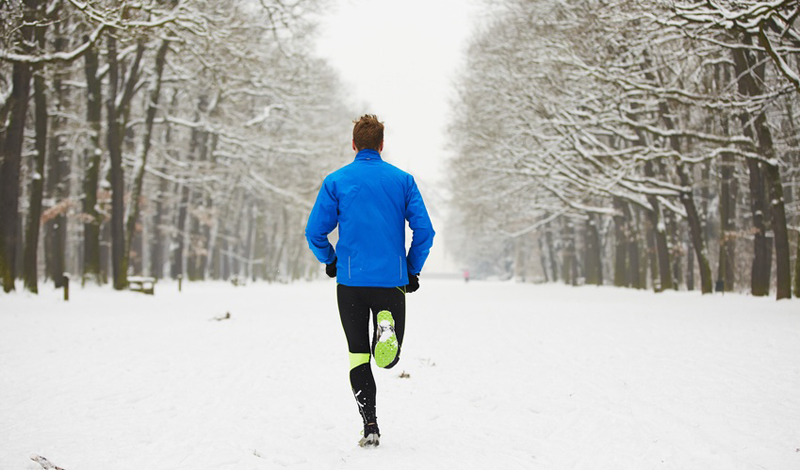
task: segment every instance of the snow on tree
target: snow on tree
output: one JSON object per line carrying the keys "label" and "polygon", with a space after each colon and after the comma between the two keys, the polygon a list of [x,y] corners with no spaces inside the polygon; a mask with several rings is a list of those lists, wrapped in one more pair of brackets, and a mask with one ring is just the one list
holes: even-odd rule
{"label": "snow on tree", "polygon": [[[0,8],[0,109],[2,157],[0,164],[2,223],[0,238],[0,270],[5,291],[14,289],[14,280],[24,271],[26,287],[34,292],[43,267],[36,254],[44,248],[44,274],[60,285],[62,272],[80,273],[84,279],[105,282],[111,275],[115,289],[126,288],[128,274],[181,275],[191,279],[241,277],[289,280],[313,275],[316,264],[303,248],[302,225],[322,176],[343,162],[351,113],[344,104],[336,73],[310,53],[314,26],[305,18],[321,5],[311,0],[284,2],[148,0],[144,2],[52,0],[48,2],[4,3]],[[19,236],[24,219],[28,228]],[[37,232],[42,223],[44,238]]]}
{"label": "snow on tree", "polygon": [[[795,113],[798,94],[780,64],[797,63],[797,50],[787,46],[793,37],[796,5],[774,5],[749,12],[762,12],[761,25],[776,17],[770,35],[783,26],[785,42],[769,39],[778,62],[762,40],[761,60],[739,68],[735,56],[760,54],[754,43],[724,41],[731,33],[697,26],[701,19],[685,20],[682,7],[663,2],[639,1],[620,5],[578,0],[563,2],[507,0],[472,42],[455,112],[452,140],[459,151],[452,165],[456,232],[463,235],[464,250],[479,260],[498,259],[504,243],[519,244],[522,237],[537,236],[526,257],[541,259],[540,273],[555,280],[559,269],[565,282],[601,283],[612,277],[616,285],[645,286],[644,270],[650,268],[653,289],[692,287],[697,272],[703,293],[712,292],[712,262],[718,260],[718,284],[733,290],[735,274],[741,277],[736,247],[738,238],[774,238],[778,260],[777,298],[787,297],[788,250],[785,215],[779,166],[798,170]],[[752,222],[736,214],[736,199],[747,187],[754,207]],[[769,266],[761,267],[764,253],[755,255],[753,277],[769,290]],[[752,75],[759,87],[746,92],[738,85]],[[762,186],[735,184],[747,174]],[[514,273],[511,267],[494,266],[492,272]],[[599,240],[603,236],[614,236],[613,244]],[[711,243],[719,244],[719,252],[707,249]],[[553,262],[561,251],[562,265]],[[602,274],[613,269],[613,277]]]}

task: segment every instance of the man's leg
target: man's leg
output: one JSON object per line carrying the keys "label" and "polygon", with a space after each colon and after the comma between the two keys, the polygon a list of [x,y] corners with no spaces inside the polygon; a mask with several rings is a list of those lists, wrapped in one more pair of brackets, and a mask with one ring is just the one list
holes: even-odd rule
{"label": "man's leg", "polygon": [[357,402],[364,425],[376,422],[376,384],[370,366],[370,353],[369,324],[370,308],[361,295],[363,288],[340,285],[337,288],[337,299],[340,316],[344,332],[346,336],[350,358],[350,381],[352,390]]}
{"label": "man's leg", "polygon": [[[379,322],[378,317],[381,312],[388,311],[391,315],[393,323],[393,328],[397,341],[397,350],[396,357],[387,364],[381,367],[389,369],[395,366],[399,362],[405,327],[405,291],[400,287],[395,288],[370,288],[369,294],[367,300],[371,309],[373,318],[373,333],[372,350],[375,351],[376,345],[379,339]],[[376,355],[376,364],[381,365],[377,357]]]}

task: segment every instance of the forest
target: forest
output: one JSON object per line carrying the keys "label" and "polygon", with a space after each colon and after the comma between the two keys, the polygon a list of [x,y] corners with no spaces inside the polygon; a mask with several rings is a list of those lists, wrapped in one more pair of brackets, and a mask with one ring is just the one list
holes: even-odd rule
{"label": "forest", "polygon": [[454,106],[454,118],[448,133],[457,155],[449,165],[454,243],[476,276],[596,285],[608,284],[639,289],[699,289],[702,293],[739,291],[782,299],[800,295],[800,114],[800,1],[700,1],[502,0],[495,15],[472,38]]}
{"label": "forest", "polygon": [[0,181],[0,280],[6,293],[15,289],[17,280],[34,293],[43,279],[62,286],[69,274],[82,282],[111,283],[115,289],[124,289],[131,273],[191,280],[245,278],[285,281],[305,277],[317,264],[307,249],[301,233],[321,177],[343,162],[352,113],[343,103],[338,77],[328,64],[312,55],[310,13],[320,6],[315,0],[284,2],[277,0],[26,0],[0,2]]}
{"label": "forest", "polygon": [[[800,1],[503,0],[487,3],[466,49],[463,68],[455,79],[448,136],[453,153],[446,170],[449,216],[445,248],[475,277],[627,287],[638,289],[742,292],[785,299],[800,293]],[[0,4],[0,282],[8,293],[19,283],[33,293],[44,280],[61,287],[68,276],[124,290],[129,274],[165,278],[288,281],[318,276],[319,265],[307,249],[302,228],[323,176],[349,159],[348,136],[355,112],[348,108],[336,70],[313,54],[314,14],[325,0],[20,0]]]}

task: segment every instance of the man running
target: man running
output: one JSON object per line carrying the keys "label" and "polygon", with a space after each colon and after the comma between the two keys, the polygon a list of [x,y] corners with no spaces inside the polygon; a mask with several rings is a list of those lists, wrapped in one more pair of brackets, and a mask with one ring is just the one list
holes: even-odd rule
{"label": "man running", "polygon": [[[359,443],[362,447],[378,446],[380,435],[376,414],[376,387],[370,364],[371,355],[378,367],[390,369],[398,362],[404,334],[405,316],[405,294],[419,289],[419,274],[430,251],[435,233],[420,193],[412,176],[382,160],[384,126],[375,115],[365,115],[354,122],[352,148],[356,152],[355,160],[325,178],[309,218],[305,232],[310,248],[318,260],[326,265],[326,275],[337,278],[337,297],[339,313],[350,353],[350,382],[364,425],[363,437]],[[406,220],[413,233],[410,249],[405,251],[405,234]],[[335,251],[327,237],[338,225],[339,237]],[[370,316],[372,320],[372,338],[370,342]]]}

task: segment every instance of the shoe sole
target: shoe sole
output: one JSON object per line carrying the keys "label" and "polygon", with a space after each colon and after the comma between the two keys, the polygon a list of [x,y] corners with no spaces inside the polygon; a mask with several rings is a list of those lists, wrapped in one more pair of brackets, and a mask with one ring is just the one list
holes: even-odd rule
{"label": "shoe sole", "polygon": [[394,328],[395,323],[391,313],[387,310],[383,310],[377,313],[377,320],[378,328],[376,332],[378,336],[374,351],[375,362],[378,367],[384,368],[392,363],[397,356],[398,350],[398,342]]}
{"label": "shoe sole", "polygon": [[376,447],[380,445],[379,436],[375,434],[370,434],[359,441],[359,447]]}

